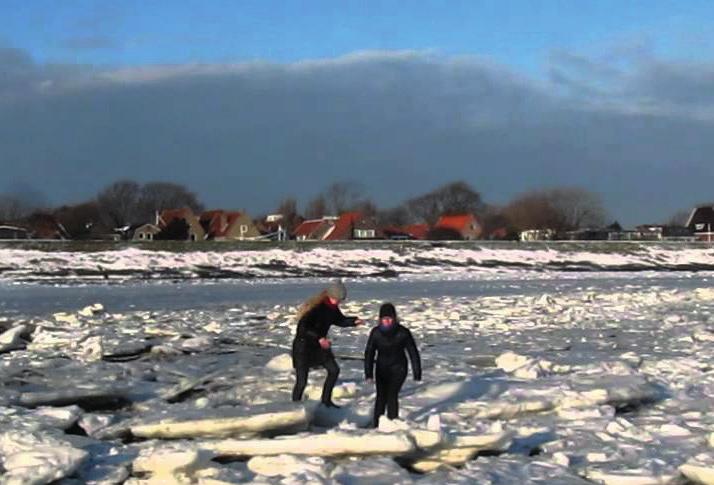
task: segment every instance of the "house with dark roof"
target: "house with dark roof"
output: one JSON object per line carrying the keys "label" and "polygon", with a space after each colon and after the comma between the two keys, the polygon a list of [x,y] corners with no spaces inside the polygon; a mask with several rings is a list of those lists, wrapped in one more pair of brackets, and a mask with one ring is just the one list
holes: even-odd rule
{"label": "house with dark roof", "polygon": [[179,209],[168,209],[161,211],[157,218],[157,226],[162,230],[166,229],[169,225],[178,221],[184,221],[188,227],[186,240],[197,241],[205,239],[206,232],[202,226],[199,219],[190,208],[183,208]]}
{"label": "house with dark roof", "polygon": [[457,232],[463,240],[471,240],[478,239],[482,233],[482,226],[477,217],[472,214],[457,214],[453,215],[442,215],[437,222],[434,227],[435,230],[448,230]]}
{"label": "house with dark roof", "polygon": [[701,241],[714,241],[714,206],[708,205],[706,206],[700,206],[693,209],[687,221],[686,226],[688,228],[693,232],[695,238]]}
{"label": "house with dark roof", "polygon": [[28,239],[29,235],[28,230],[25,228],[12,225],[0,225],[0,239]]}
{"label": "house with dark roof", "polygon": [[71,239],[70,235],[63,225],[57,219],[54,215],[45,213],[35,213],[17,223],[18,226],[26,229],[30,238],[35,239],[60,240]]}
{"label": "house with dark roof", "polygon": [[413,225],[399,226],[388,226],[381,229],[381,231],[386,239],[397,240],[425,240],[430,229],[428,224],[411,224]]}

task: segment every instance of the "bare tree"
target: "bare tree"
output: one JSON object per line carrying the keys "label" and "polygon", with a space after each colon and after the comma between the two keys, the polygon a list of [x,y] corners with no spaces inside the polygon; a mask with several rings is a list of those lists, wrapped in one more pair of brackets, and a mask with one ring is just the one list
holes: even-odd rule
{"label": "bare tree", "polygon": [[673,214],[665,223],[666,225],[673,226],[685,226],[688,221],[691,211],[692,210],[680,210]]}
{"label": "bare tree", "polygon": [[362,202],[363,189],[361,185],[355,182],[349,181],[342,181],[334,183],[327,187],[323,193],[328,211],[335,215],[338,215],[347,211],[355,210],[356,206]]}
{"label": "bare tree", "polygon": [[505,208],[488,205],[483,211],[481,217],[484,238],[489,239],[512,239],[516,237],[516,232],[511,221],[507,215]]}
{"label": "bare tree", "polygon": [[98,194],[97,199],[98,207],[104,221],[113,227],[119,227],[124,226],[133,222],[142,222],[137,220],[139,199],[141,191],[141,187],[137,182],[130,180],[121,180],[111,184],[106,187]]}
{"label": "bare tree", "polygon": [[168,209],[188,207],[197,213],[203,211],[203,206],[195,194],[182,185],[165,182],[154,182],[143,185],[140,191],[137,206],[139,221],[148,221],[152,219],[157,211]]}
{"label": "bare tree", "polygon": [[473,189],[470,185],[462,181],[456,181],[440,187],[433,191],[418,197],[409,200],[405,203],[407,208],[414,218],[424,221],[431,225],[435,224],[441,215],[450,214],[468,213],[475,214],[481,212],[484,207],[480,194]]}
{"label": "bare tree", "polygon": [[0,195],[0,222],[5,222],[16,221],[28,215],[32,212],[33,208],[19,198],[11,195]]}
{"label": "bare tree", "polygon": [[554,188],[529,192],[519,196],[510,203],[504,210],[504,214],[517,232],[530,229],[552,229],[559,232],[589,227],[600,227],[604,225],[606,212],[598,195],[581,188]]}
{"label": "bare tree", "polygon": [[305,214],[308,219],[316,219],[321,218],[327,214],[327,204],[323,195],[318,195],[308,203]]}
{"label": "bare tree", "polygon": [[556,229],[560,224],[560,217],[548,198],[545,194],[539,191],[535,191],[520,195],[505,207],[503,213],[506,217],[516,232],[533,229]]}
{"label": "bare tree", "polygon": [[297,207],[297,202],[295,198],[289,197],[290,198],[283,199],[279,205],[276,212],[283,216],[283,224],[290,234],[296,228],[299,223],[300,218]]}
{"label": "bare tree", "polygon": [[359,201],[350,207],[350,211],[358,212],[364,216],[371,218],[376,217],[378,213],[378,209],[375,203],[369,199],[366,199]]}
{"label": "bare tree", "polygon": [[597,194],[581,188],[574,187],[548,189],[545,193],[555,210],[559,213],[562,221],[560,229],[571,230],[592,227],[599,227],[605,224],[606,212],[602,203],[601,197]]}
{"label": "bare tree", "polygon": [[409,212],[405,206],[401,205],[394,208],[380,211],[378,212],[377,217],[379,224],[383,226],[402,226],[412,223]]}
{"label": "bare tree", "polygon": [[63,206],[55,210],[53,215],[56,219],[64,228],[72,239],[81,239],[88,238],[97,227],[102,225],[102,215],[98,203],[94,201],[87,202],[71,206]]}

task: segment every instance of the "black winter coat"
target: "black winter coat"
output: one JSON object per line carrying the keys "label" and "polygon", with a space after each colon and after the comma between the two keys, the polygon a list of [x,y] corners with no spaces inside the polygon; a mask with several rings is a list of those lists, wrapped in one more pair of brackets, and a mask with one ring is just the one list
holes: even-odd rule
{"label": "black winter coat", "polygon": [[304,315],[298,323],[296,335],[292,347],[293,368],[306,366],[311,367],[320,366],[330,359],[334,359],[331,349],[323,350],[319,343],[319,339],[327,337],[329,329],[333,324],[342,327],[354,327],[357,317],[345,317],[337,306],[331,306],[326,302],[322,302]]}
{"label": "black winter coat", "polygon": [[421,363],[420,356],[411,333],[407,328],[395,323],[393,328],[385,332],[374,326],[370,334],[365,351],[365,376],[369,379],[373,378],[375,354],[377,354],[376,362],[378,369],[387,369],[393,367],[407,366],[405,351],[409,354],[414,380],[421,380]]}

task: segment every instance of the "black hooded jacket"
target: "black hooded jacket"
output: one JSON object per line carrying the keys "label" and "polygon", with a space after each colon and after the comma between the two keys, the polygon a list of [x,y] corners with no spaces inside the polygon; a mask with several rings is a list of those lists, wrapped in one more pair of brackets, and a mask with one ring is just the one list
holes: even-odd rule
{"label": "black hooded jacket", "polygon": [[298,323],[296,335],[292,347],[293,367],[297,368],[301,366],[314,367],[322,364],[330,358],[334,358],[330,349],[322,349],[319,343],[319,339],[327,337],[329,329],[333,324],[342,327],[353,327],[358,317],[345,317],[337,306],[330,305],[326,302],[322,302],[304,315]]}
{"label": "black hooded jacket", "polygon": [[375,352],[377,355],[376,362],[378,369],[387,369],[393,367],[407,366],[405,351],[409,354],[414,380],[421,381],[421,363],[420,356],[411,333],[408,329],[395,322],[389,330],[384,331],[378,326],[372,329],[365,350],[365,376],[369,379],[373,378],[375,359]]}

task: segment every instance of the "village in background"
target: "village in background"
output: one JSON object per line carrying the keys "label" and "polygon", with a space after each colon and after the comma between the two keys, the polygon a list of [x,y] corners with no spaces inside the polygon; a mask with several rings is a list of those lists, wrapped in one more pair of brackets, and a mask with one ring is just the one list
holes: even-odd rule
{"label": "village in background", "polygon": [[0,239],[152,241],[167,240],[202,241],[267,241],[484,240],[538,241],[542,240],[613,241],[714,241],[714,202],[683,210],[663,221],[624,228],[606,212],[598,195],[582,188],[556,188],[536,190],[521,194],[504,206],[489,205],[467,182],[459,181],[450,183],[389,209],[381,209],[362,195],[359,184],[348,182],[335,182],[311,200],[301,212],[295,198],[286,198],[279,203],[273,213],[253,217],[244,210],[206,209],[193,192],[178,184],[163,182],[142,184],[123,179],[109,185],[91,200],[79,204],[55,208],[39,207],[17,195],[0,195]]}

